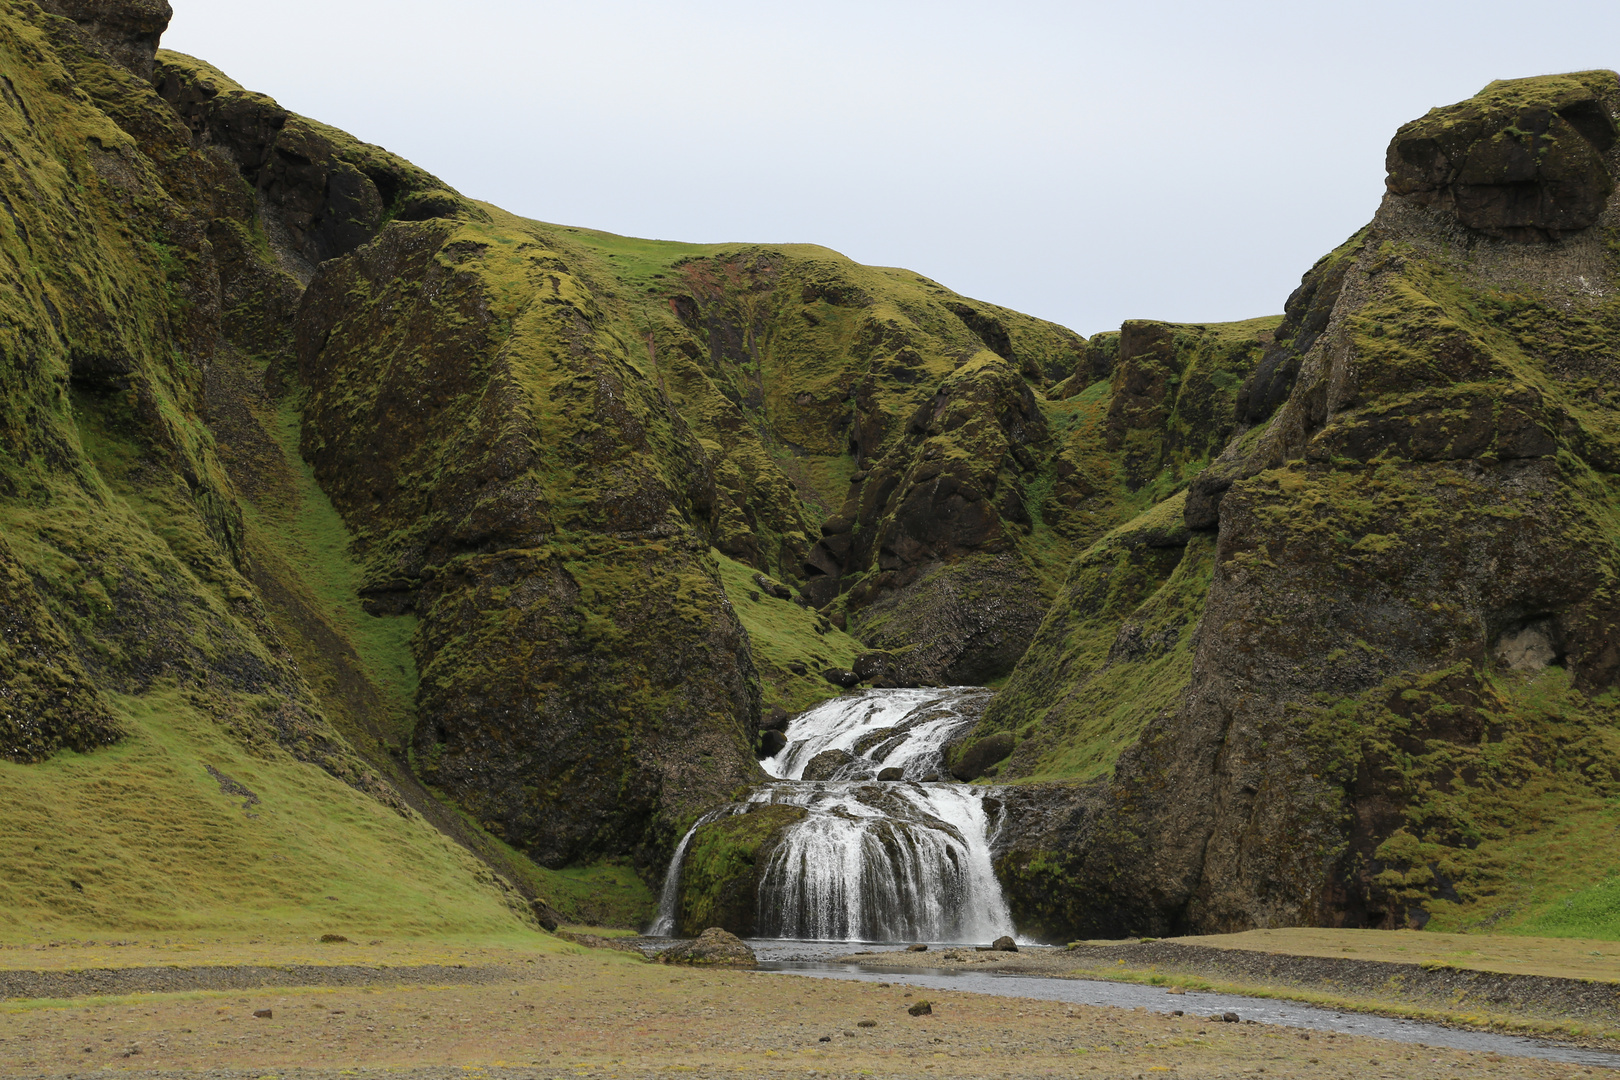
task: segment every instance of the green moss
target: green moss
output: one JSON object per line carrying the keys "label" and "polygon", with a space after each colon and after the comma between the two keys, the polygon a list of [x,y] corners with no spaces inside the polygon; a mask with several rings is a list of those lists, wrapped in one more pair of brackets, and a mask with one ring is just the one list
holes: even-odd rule
{"label": "green moss", "polygon": [[[848,670],[866,649],[855,639],[832,626],[825,617],[790,600],[780,599],[761,589],[753,569],[713,551],[713,556],[729,600],[748,634],[755,665],[761,675],[764,707],[780,707],[795,714],[844,692],[821,676],[829,668]],[[806,674],[797,674],[792,665],[803,665]]]}
{"label": "green moss", "polygon": [[118,746],[85,755],[69,752],[37,765],[0,764],[0,935],[37,937],[125,929],[131,931],[248,930],[412,934],[509,932],[522,926],[482,865],[425,824],[274,748],[246,748],[219,722],[207,696],[170,688],[156,688],[141,697],[113,695],[108,698],[128,736]]}
{"label": "green moss", "polygon": [[807,811],[799,806],[751,805],[746,812],[717,819],[700,828],[693,838],[682,867],[677,934],[697,935],[709,927],[721,927],[747,937],[754,932],[759,880],[783,831],[807,816]]}

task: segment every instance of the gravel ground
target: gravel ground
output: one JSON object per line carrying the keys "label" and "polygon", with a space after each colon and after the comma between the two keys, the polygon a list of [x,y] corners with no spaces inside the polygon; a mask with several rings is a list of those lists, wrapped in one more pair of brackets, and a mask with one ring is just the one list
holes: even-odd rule
{"label": "gravel ground", "polygon": [[124,1077],[227,1078],[378,1076],[417,1078],[673,1077],[900,1076],[935,1077],[1330,1077],[1335,1078],[1578,1077],[1602,1070],[1245,1024],[1215,1024],[1145,1012],[930,990],[931,1015],[912,1017],[908,1009],[924,996],[905,987],[791,978],[750,972],[681,970],[603,951],[571,955],[515,955],[507,965],[490,965],[477,985],[459,968],[456,985],[350,984],[300,988],[200,989],[64,1002],[12,1001],[0,1005],[0,1073],[8,1077],[63,1077],[102,1073]]}

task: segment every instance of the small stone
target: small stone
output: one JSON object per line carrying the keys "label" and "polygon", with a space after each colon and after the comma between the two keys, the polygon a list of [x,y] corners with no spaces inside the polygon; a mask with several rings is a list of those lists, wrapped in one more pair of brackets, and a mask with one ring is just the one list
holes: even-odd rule
{"label": "small stone", "polygon": [[1229,1023],[1237,1023],[1241,1022],[1240,1017],[1235,1012],[1226,1012],[1221,1015],[1220,1019],[1224,1022]]}
{"label": "small stone", "polygon": [[1185,1015],[1184,1010],[1174,1010],[1170,1015],[1177,1017],[1181,1017]]}
{"label": "small stone", "polygon": [[343,935],[332,933],[327,933],[322,935],[318,940],[322,943],[346,943],[350,940]]}
{"label": "small stone", "polygon": [[861,679],[852,671],[834,668],[823,671],[823,677],[827,682],[845,689],[851,689],[859,685]]}
{"label": "small stone", "polygon": [[929,946],[926,944],[919,944],[921,943],[908,946],[907,951],[914,953],[921,953],[929,951]]}
{"label": "small stone", "polygon": [[832,1040],[831,1036],[824,1036],[819,1037],[818,1042],[824,1043],[831,1042]]}
{"label": "small stone", "polygon": [[919,1000],[911,1005],[907,1011],[910,1015],[915,1017],[932,1014],[931,1002],[927,1000]]}
{"label": "small stone", "polygon": [[1016,942],[1009,936],[1002,936],[994,941],[992,945],[992,949],[998,951],[1011,952],[1015,952],[1019,951]]}
{"label": "small stone", "polygon": [[877,1025],[877,1021],[870,1019],[864,1019],[858,1022],[857,1027],[862,1028],[875,1028]]}
{"label": "small stone", "polygon": [[271,1009],[260,1009],[254,1011],[253,1016],[256,1018],[268,1019],[273,1018],[273,1013]]}

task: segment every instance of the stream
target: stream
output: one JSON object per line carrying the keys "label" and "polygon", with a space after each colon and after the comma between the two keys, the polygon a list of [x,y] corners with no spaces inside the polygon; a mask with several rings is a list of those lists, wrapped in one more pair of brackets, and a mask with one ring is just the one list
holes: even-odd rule
{"label": "stream", "polygon": [[1290,1001],[1193,991],[1173,996],[1161,987],[1083,979],[910,967],[885,967],[879,958],[858,964],[834,962],[857,944],[753,939],[747,942],[757,953],[762,971],[773,974],[899,984],[924,988],[1126,1009],[1143,1008],[1166,1015],[1181,1010],[1193,1021],[1231,1011],[1245,1020],[1293,1028],[1383,1039],[1410,1045],[1454,1049],[1620,1070],[1620,1053],[1569,1046],[1535,1038],[1449,1028],[1442,1025],[1319,1008]]}

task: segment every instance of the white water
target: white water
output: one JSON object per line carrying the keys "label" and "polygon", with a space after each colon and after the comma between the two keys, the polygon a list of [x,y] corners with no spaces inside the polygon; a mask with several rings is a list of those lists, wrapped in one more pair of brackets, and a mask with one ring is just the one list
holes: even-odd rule
{"label": "white water", "polygon": [[[951,737],[976,720],[978,712],[964,707],[982,702],[987,692],[976,688],[953,688],[945,690],[870,690],[830,700],[795,719],[788,730],[789,744],[777,757],[761,763],[770,776],[799,780],[810,762],[825,751],[840,750],[854,754],[859,759],[839,770],[831,779],[872,778],[880,768],[901,767],[907,780],[920,780],[932,776],[945,777],[941,752]],[[856,747],[865,740],[869,742],[857,754]],[[879,732],[892,732],[886,739]]]}
{"label": "white water", "polygon": [[[951,738],[974,723],[985,692],[972,687],[943,690],[872,690],[833,699],[795,719],[788,730],[789,744],[777,758],[761,763],[779,781],[753,790],[747,801],[708,815],[683,838],[668,872],[652,934],[671,934],[675,930],[681,864],[696,829],[714,818],[761,803],[804,807],[808,816],[785,830],[762,875],[755,920],[759,936],[816,940],[987,942],[1014,930],[990,857],[990,819],[984,789],[932,779],[944,774],[942,750]],[[829,749],[853,755],[823,782],[800,780],[808,763]],[[873,781],[878,770],[899,767],[905,780]]]}

